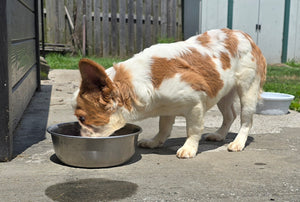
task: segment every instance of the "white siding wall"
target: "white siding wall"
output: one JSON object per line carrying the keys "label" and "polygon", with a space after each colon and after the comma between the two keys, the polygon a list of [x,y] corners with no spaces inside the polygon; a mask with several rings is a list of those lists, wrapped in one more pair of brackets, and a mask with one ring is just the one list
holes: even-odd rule
{"label": "white siding wall", "polygon": [[255,27],[257,23],[258,25],[259,19],[259,1],[257,0],[237,0],[239,1],[234,1],[233,8],[233,17],[232,28],[234,29],[238,29],[243,31],[250,35],[257,44],[258,38],[257,34]]}
{"label": "white siding wall", "polygon": [[[282,45],[283,30],[284,12],[284,0],[239,0],[234,2],[233,15],[233,29],[238,29],[243,31],[249,34],[254,40],[260,48],[266,58],[268,63],[281,63]],[[256,24],[261,25],[261,31],[256,31]]]}
{"label": "white siding wall", "polygon": [[208,30],[219,28],[225,28],[227,25],[227,12],[228,0],[202,0],[201,3],[201,8],[202,12],[200,12],[200,18],[201,18],[200,22],[200,26],[201,28],[200,33],[202,33]]}
{"label": "white siding wall", "polygon": [[284,14],[285,0],[260,0],[260,6],[259,23],[262,26],[261,31],[258,35],[258,44],[267,60],[268,63],[281,63],[282,49],[283,30],[284,18]]}

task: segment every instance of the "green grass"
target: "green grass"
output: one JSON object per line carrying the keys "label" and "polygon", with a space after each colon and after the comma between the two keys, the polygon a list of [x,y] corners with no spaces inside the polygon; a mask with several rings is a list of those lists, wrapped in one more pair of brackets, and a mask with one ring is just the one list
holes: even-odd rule
{"label": "green grass", "polygon": [[297,66],[295,62],[293,67],[277,66],[270,66],[268,67],[267,78],[266,82],[264,86],[264,91],[273,92],[285,93],[290,94],[295,96],[295,98],[292,102],[290,106],[290,109],[295,110],[300,112],[300,64],[298,64]]}
{"label": "green grass", "polygon": [[40,75],[41,80],[47,80],[48,78],[48,74],[44,72],[41,70]]}
{"label": "green grass", "polygon": [[[68,55],[54,54],[55,53],[46,55],[46,60],[50,66],[51,69],[78,69],[78,63],[82,56],[74,56]],[[108,68],[112,66],[113,64],[124,60],[125,59],[109,57],[108,58],[90,57],[86,57],[102,65],[103,67]]]}
{"label": "green grass", "polygon": [[296,62],[295,60],[291,60],[286,63],[286,64],[292,67],[300,67],[300,62]]}
{"label": "green grass", "polygon": [[171,43],[176,42],[175,38],[159,38],[158,41],[158,43]]}

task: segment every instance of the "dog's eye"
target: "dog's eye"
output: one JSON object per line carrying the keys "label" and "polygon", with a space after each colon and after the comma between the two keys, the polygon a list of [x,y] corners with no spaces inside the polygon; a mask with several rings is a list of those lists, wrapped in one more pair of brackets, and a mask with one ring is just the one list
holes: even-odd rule
{"label": "dog's eye", "polygon": [[84,123],[85,121],[85,117],[81,116],[79,116],[78,119],[81,123]]}

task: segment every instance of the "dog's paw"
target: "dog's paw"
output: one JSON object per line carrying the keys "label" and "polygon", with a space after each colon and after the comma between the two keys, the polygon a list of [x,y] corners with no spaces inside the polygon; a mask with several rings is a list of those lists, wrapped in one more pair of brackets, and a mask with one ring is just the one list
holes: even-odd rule
{"label": "dog's paw", "polygon": [[161,144],[158,142],[152,139],[143,139],[139,141],[138,144],[139,147],[148,148],[152,148],[150,149],[160,147],[164,144]]}
{"label": "dog's paw", "polygon": [[207,134],[204,136],[205,140],[210,141],[219,141],[217,142],[221,141],[224,141],[224,137],[217,133],[210,133],[208,134]]}
{"label": "dog's paw", "polygon": [[228,148],[227,146],[228,151],[235,152],[242,151],[244,148],[244,144],[240,144],[235,142],[231,142],[228,146]]}
{"label": "dog's paw", "polygon": [[196,156],[197,151],[198,150],[193,147],[189,146],[184,146],[180,148],[177,151],[176,157],[177,156],[179,158],[183,159],[192,158]]}

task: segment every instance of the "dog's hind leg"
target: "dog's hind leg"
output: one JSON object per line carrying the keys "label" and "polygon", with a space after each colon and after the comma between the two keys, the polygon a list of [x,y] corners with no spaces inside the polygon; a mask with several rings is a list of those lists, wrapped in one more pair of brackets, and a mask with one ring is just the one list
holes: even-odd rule
{"label": "dog's hind leg", "polygon": [[[248,134],[252,126],[253,116],[255,112],[260,89],[260,78],[254,75],[253,70],[247,70],[244,72],[245,73],[240,75],[241,79],[240,77],[237,88],[239,97],[241,102],[241,126],[237,136],[236,137],[233,142],[231,142],[228,146],[228,150],[231,151],[240,151],[244,149],[246,141],[247,141]],[[251,77],[251,75],[253,79],[247,79],[247,78]]]}
{"label": "dog's hind leg", "polygon": [[175,120],[175,116],[160,116],[159,123],[159,131],[157,135],[154,138],[150,139],[143,139],[139,141],[138,146],[148,148],[154,148],[163,146],[164,143],[170,135],[172,130],[172,126],[173,126]]}
{"label": "dog's hind leg", "polygon": [[221,126],[216,132],[205,135],[205,139],[209,141],[222,141],[225,139],[228,132],[232,124],[236,117],[236,113],[235,106],[236,102],[238,102],[238,96],[235,88],[234,88],[225,96],[219,101],[217,105],[222,114],[223,118],[223,121]]}

